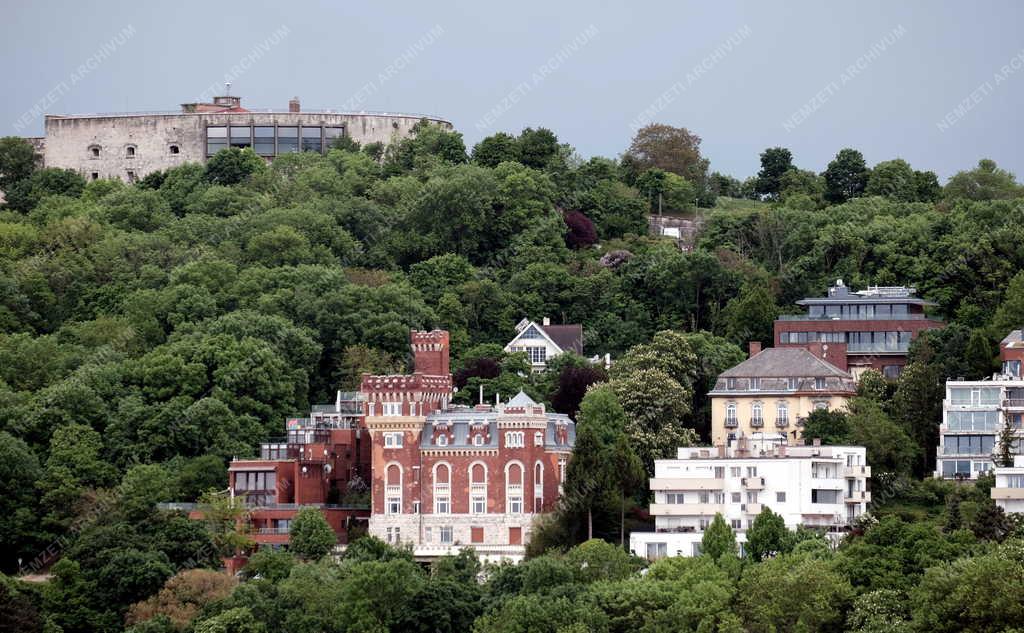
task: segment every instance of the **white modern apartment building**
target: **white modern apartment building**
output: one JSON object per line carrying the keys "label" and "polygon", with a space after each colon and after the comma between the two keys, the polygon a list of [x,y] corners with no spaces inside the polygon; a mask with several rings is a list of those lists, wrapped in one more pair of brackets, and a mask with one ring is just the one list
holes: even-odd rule
{"label": "white modern apartment building", "polygon": [[998,450],[998,437],[1007,420],[1018,430],[1018,440],[1013,452],[1020,453],[1020,432],[1024,407],[1024,382],[1019,375],[998,374],[989,379],[977,381],[947,381],[937,455],[935,476],[947,479],[974,479],[993,468],[993,454]]}
{"label": "white modern apartment building", "polygon": [[783,518],[787,527],[794,529],[800,525],[825,529],[832,539],[837,540],[856,518],[865,512],[871,495],[867,488],[871,472],[866,462],[866,448],[857,446],[789,446],[757,435],[738,439],[726,446],[714,448],[679,448],[677,459],[656,460],[654,477],[649,482],[655,498],[649,510],[655,519],[655,532],[635,532],[631,534],[630,549],[635,554],[652,560],[668,556],[699,556],[703,533],[718,512],[734,529],[741,548],[746,541],[746,534],[756,517],[766,506]]}
{"label": "white modern apartment building", "polygon": [[995,484],[990,493],[995,503],[1007,513],[1024,513],[1024,456],[1018,455],[1014,459],[1014,465],[1010,467],[998,467],[994,468],[995,478]]}

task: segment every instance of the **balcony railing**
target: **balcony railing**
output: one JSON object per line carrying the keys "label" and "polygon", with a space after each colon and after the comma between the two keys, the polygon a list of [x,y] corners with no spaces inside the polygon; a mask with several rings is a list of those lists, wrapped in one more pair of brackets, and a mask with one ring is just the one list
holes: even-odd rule
{"label": "balcony railing", "polygon": [[764,426],[764,421],[763,417],[752,417],[750,422],[750,426],[755,428],[759,428]]}
{"label": "balcony railing", "polygon": [[778,428],[787,428],[789,425],[789,419],[787,418],[778,418],[775,423]]}
{"label": "balcony railing", "polygon": [[259,528],[257,532],[260,535],[288,535],[290,532],[290,528]]}
{"label": "balcony railing", "polygon": [[738,418],[731,418],[727,417],[725,421],[725,428],[738,428]]}
{"label": "balcony railing", "polygon": [[812,316],[806,314],[802,315],[779,315],[776,320],[785,321],[833,321],[837,320],[846,321],[865,321],[869,320],[888,321],[919,320],[938,320],[919,313],[907,313],[909,314],[895,315],[834,315]]}
{"label": "balcony railing", "polygon": [[[259,499],[252,497],[246,497],[244,504],[251,509],[282,510],[296,510],[303,507],[314,507],[323,509],[360,510],[369,510],[369,504],[307,504],[263,502]],[[167,502],[157,504],[158,509],[174,511],[192,511],[201,509],[201,505],[193,502]]]}
{"label": "balcony railing", "polygon": [[848,489],[845,493],[845,502],[850,503],[870,502],[870,493],[867,491],[850,491]]}
{"label": "balcony railing", "polygon": [[765,481],[764,477],[752,476],[754,477],[743,477],[741,480],[741,485],[748,489],[755,490],[759,490],[763,489],[765,485]]}
{"label": "balcony railing", "polygon": [[871,471],[870,466],[864,465],[848,465],[843,467],[843,477],[858,477],[862,476],[867,477],[871,477]]}
{"label": "balcony railing", "polygon": [[909,350],[909,343],[904,344],[890,345],[883,343],[847,343],[847,353],[855,352],[858,353],[907,353]]}
{"label": "balcony railing", "polygon": [[1024,408],[1024,399],[1014,398],[1010,398],[1003,401],[1003,408]]}

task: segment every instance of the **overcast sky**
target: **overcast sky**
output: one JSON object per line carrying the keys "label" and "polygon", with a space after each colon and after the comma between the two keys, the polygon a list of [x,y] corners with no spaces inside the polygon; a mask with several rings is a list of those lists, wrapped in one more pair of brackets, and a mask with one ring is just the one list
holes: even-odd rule
{"label": "overcast sky", "polygon": [[5,77],[0,106],[0,134],[41,135],[42,119],[31,113],[43,103],[48,114],[175,109],[229,79],[247,107],[286,108],[289,97],[299,96],[304,107],[426,113],[449,119],[464,134],[468,147],[494,131],[517,132],[525,126],[547,126],[584,156],[618,156],[626,147],[641,118],[689,128],[703,139],[702,149],[714,169],[743,178],[757,172],[759,152],[773,145],[791,148],[798,166],[820,172],[841,147],[860,148],[869,164],[901,156],[918,169],[933,169],[942,180],[988,156],[1016,174],[1024,174],[1021,127],[1024,117],[1024,2],[793,2],[623,2],[528,0],[513,2],[196,2],[181,0],[172,3],[1,0],[0,57]]}

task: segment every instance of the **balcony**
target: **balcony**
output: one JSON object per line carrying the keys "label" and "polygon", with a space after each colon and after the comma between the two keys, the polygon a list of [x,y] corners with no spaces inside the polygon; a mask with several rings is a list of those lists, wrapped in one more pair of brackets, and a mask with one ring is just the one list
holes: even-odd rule
{"label": "balcony", "polygon": [[676,526],[678,527],[664,528],[656,528],[655,531],[657,533],[695,533],[697,529],[693,526]]}
{"label": "balcony", "polygon": [[779,315],[776,320],[783,321],[812,321],[816,322],[827,321],[895,321],[928,320],[939,321],[939,319],[933,319],[921,313],[909,313],[897,315],[882,315],[878,314],[870,315],[834,315],[812,316],[807,314],[799,315]]}
{"label": "balcony", "polygon": [[746,503],[741,505],[741,511],[747,514],[751,514],[755,515],[761,513],[763,507],[761,503]]}
{"label": "balcony", "polygon": [[865,503],[870,502],[871,498],[870,492],[866,491],[852,491],[846,490],[844,499],[845,503]]}
{"label": "balcony", "polygon": [[704,515],[713,515],[723,511],[723,504],[672,504],[652,503],[650,506],[650,514],[653,516],[681,516]]}
{"label": "balcony", "polygon": [[738,418],[733,418],[727,417],[724,424],[726,428],[738,428]]}
{"label": "balcony", "polygon": [[783,418],[781,419],[777,419],[775,423],[776,427],[781,429],[789,427],[789,418]]}
{"label": "balcony", "polygon": [[1004,399],[1002,405],[1004,409],[1024,409],[1024,399],[1016,398]]}
{"label": "balcony", "polygon": [[741,485],[748,490],[763,490],[765,486],[765,481],[764,477],[745,477],[741,479]]}
{"label": "balcony", "polygon": [[753,428],[760,428],[764,426],[764,419],[761,417],[752,417],[749,425]]}
{"label": "balcony", "polygon": [[1024,500],[1024,488],[999,488],[995,487],[991,489],[991,498],[994,500]]}
{"label": "balcony", "polygon": [[724,489],[724,479],[704,478],[655,478],[650,480],[650,488],[652,491],[677,490],[683,491],[720,490]]}
{"label": "balcony", "polygon": [[890,354],[906,354],[909,350],[909,341],[905,344],[890,345],[882,343],[851,343],[847,344],[847,353],[867,353]]}
{"label": "balcony", "polygon": [[858,466],[844,466],[843,471],[843,477],[848,478],[871,477],[871,470],[870,466],[864,465]]}
{"label": "balcony", "polygon": [[257,530],[257,534],[262,535],[288,535],[290,532],[290,528],[268,528],[264,527]]}

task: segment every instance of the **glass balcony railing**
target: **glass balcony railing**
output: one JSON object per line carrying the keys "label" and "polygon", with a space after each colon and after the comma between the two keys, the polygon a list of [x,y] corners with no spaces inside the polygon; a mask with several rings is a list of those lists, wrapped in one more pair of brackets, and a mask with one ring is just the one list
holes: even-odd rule
{"label": "glass balcony railing", "polygon": [[907,353],[909,350],[909,343],[905,344],[901,344],[891,345],[883,343],[847,343],[847,353]]}
{"label": "glass balcony railing", "polygon": [[893,315],[833,315],[813,316],[805,314],[801,315],[779,315],[776,320],[787,321],[818,321],[847,320],[878,320],[882,321],[893,320],[939,320],[920,313],[907,313],[909,314]]}

